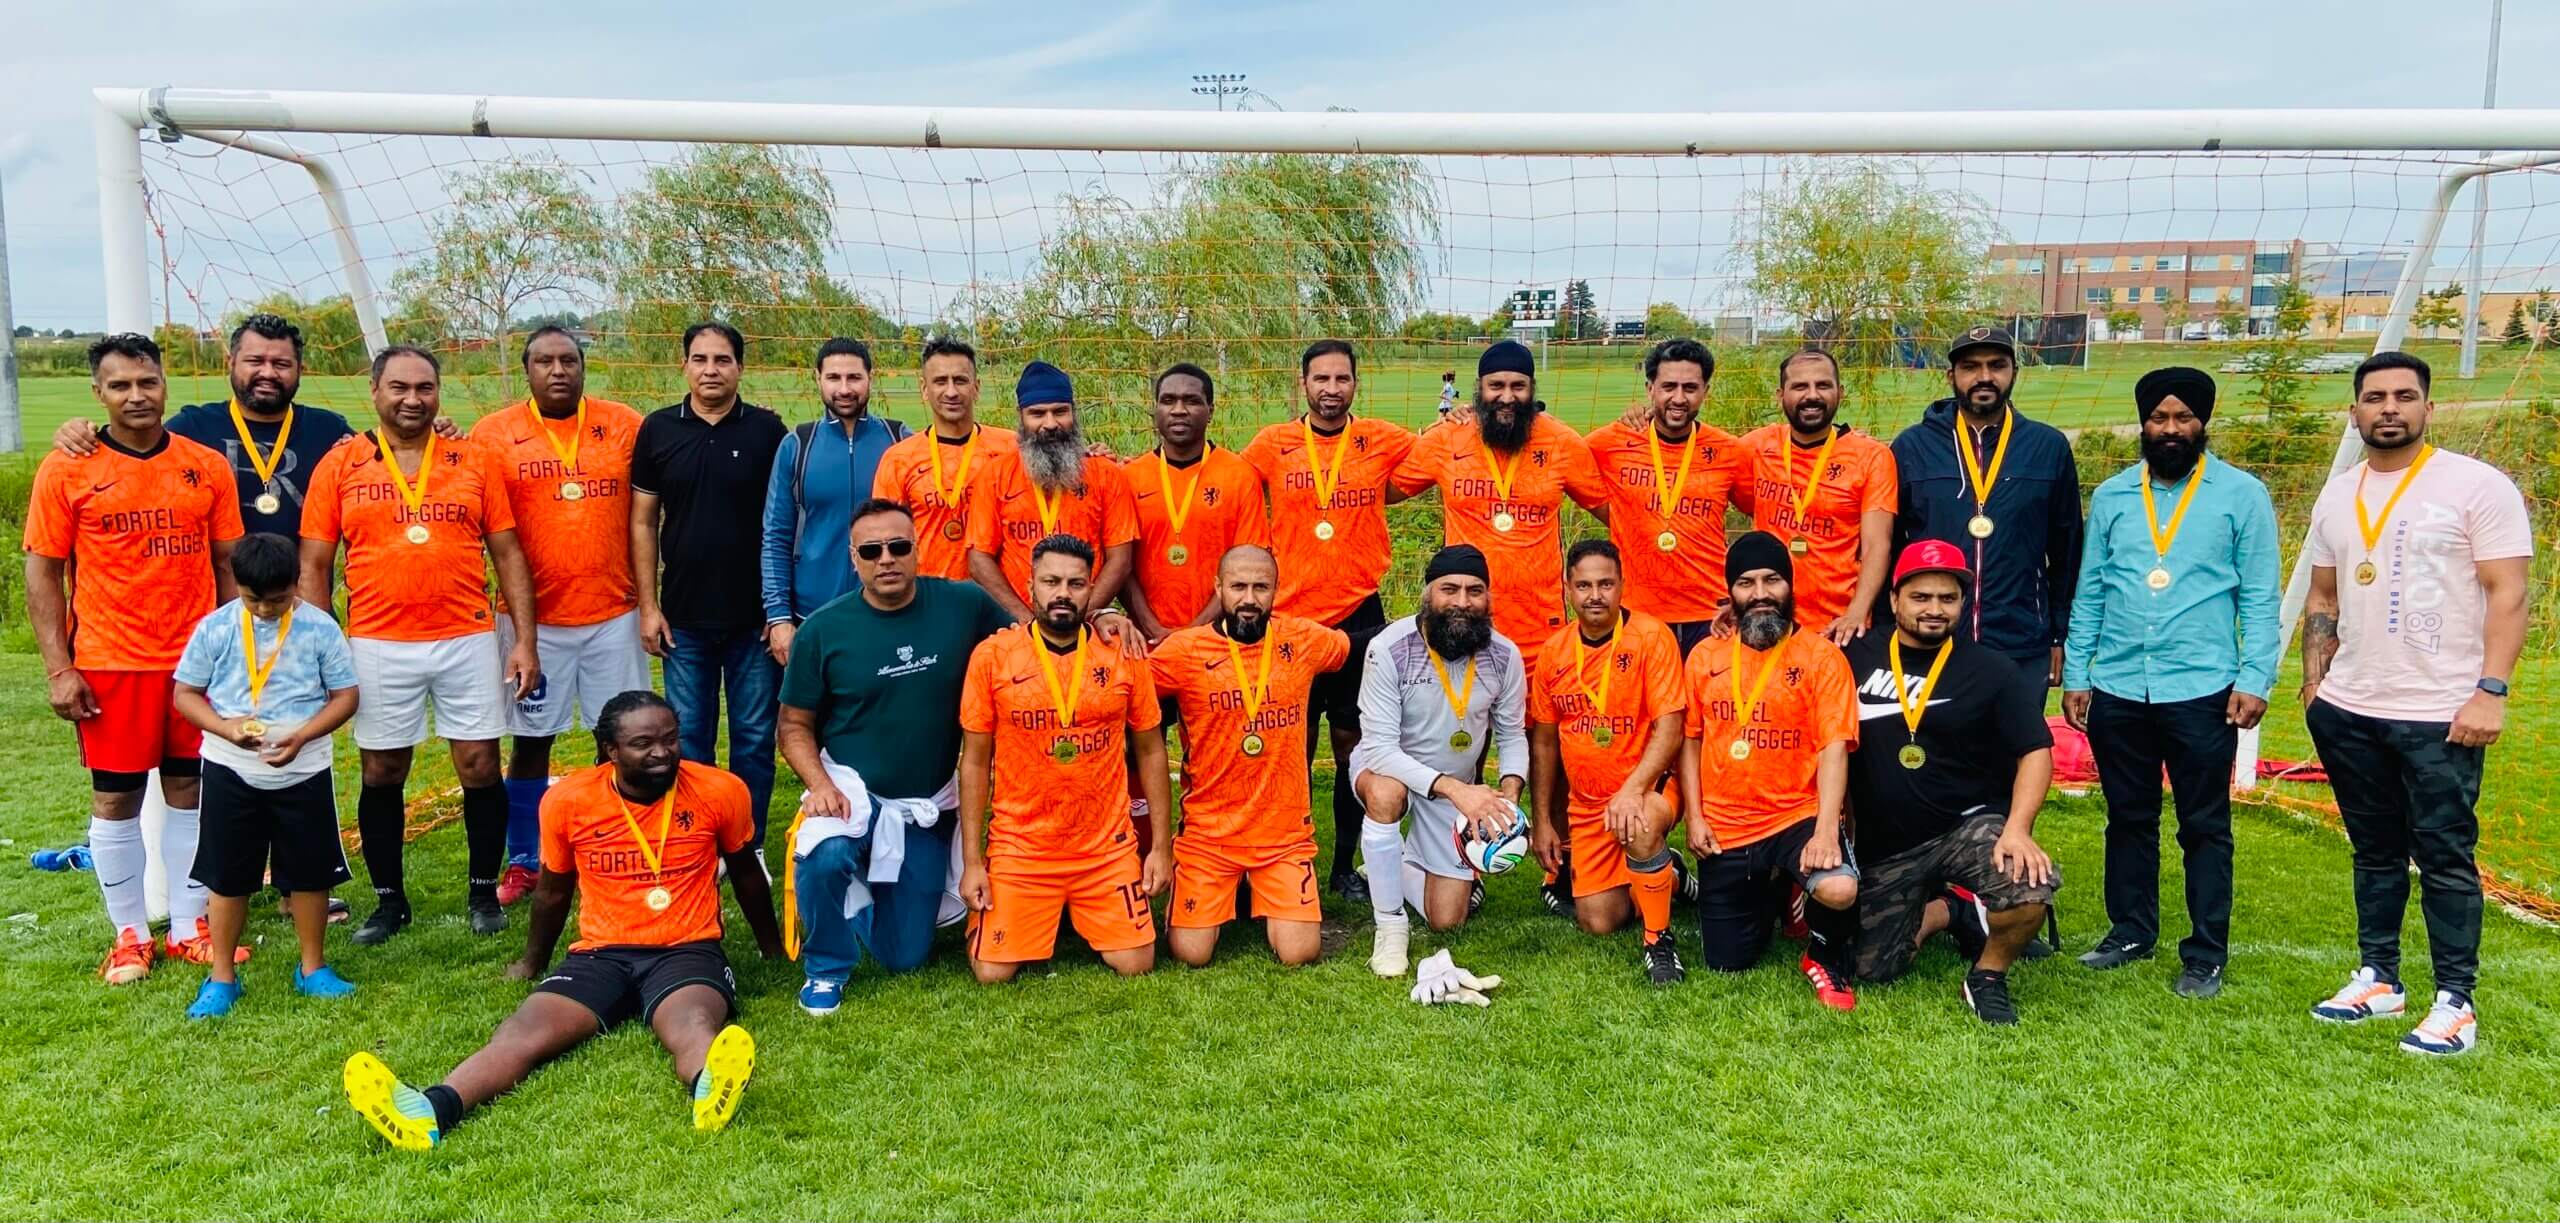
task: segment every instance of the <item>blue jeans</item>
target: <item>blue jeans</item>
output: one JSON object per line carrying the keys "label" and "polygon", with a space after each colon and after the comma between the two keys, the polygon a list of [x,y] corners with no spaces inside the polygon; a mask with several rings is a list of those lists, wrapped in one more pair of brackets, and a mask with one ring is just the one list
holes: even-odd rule
{"label": "blue jeans", "polygon": [[867,951],[886,973],[904,973],[922,966],[930,949],[950,861],[957,820],[948,812],[933,829],[908,828],[898,881],[869,883],[874,903],[844,917],[842,900],[848,883],[869,864],[872,835],[823,841],[798,863],[796,883],[802,932],[802,963],[807,978],[843,983]]}
{"label": "blue jeans", "polygon": [[662,662],[666,694],[679,719],[683,759],[715,765],[720,706],[724,688],[728,706],[729,770],[747,785],[752,802],[757,848],[762,853],[775,777],[775,740],[781,670],[766,651],[760,631],[744,630],[727,633],[672,629],[673,647]]}

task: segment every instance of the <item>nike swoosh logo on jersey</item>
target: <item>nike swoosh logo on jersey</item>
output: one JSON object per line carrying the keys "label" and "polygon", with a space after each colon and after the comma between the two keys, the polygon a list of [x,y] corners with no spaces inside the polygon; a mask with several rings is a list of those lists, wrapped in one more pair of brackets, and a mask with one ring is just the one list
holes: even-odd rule
{"label": "nike swoosh logo on jersey", "polygon": [[[1901,715],[1901,707],[1890,703],[1873,703],[1862,700],[1859,704],[1859,717],[1861,721]],[[1928,701],[1928,707],[1936,707],[1950,702],[1951,698],[1936,698]]]}
{"label": "nike swoosh logo on jersey", "polygon": [[121,482],[121,479],[100,483],[93,484],[92,493],[103,492],[113,487]]}

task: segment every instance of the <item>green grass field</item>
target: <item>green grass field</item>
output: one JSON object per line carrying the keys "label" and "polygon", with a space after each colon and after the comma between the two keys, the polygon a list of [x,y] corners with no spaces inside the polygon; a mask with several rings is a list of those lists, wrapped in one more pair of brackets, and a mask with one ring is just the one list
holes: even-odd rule
{"label": "green grass field", "polygon": [[[379,951],[332,939],[333,960],[363,991],[341,1004],[302,1003],[284,985],[291,933],[264,903],[253,907],[250,991],[233,1018],[209,1028],[182,1019],[197,972],[167,966],[142,985],[109,991],[92,974],[105,934],[92,875],[41,875],[0,861],[0,959],[12,988],[0,999],[1,1217],[16,1218],[1144,1217],[1325,1218],[1475,1217],[2532,1218],[2560,1212],[2560,939],[2493,913],[2484,950],[2483,1045],[2471,1058],[2439,1064],[2393,1050],[2402,1025],[2336,1030],[2303,1014],[2352,963],[2345,846],[2332,833],[2284,816],[2243,810],[2231,987],[2211,1004],[2174,999],[2162,960],[2104,976],[2054,960],[2015,973],[2024,1026],[1988,1031],[1960,1007],[1953,956],[1933,947],[1906,981],[1866,990],[1854,1015],[1824,1013],[1776,954],[1754,972],[1657,991],[1641,985],[1631,936],[1595,940],[1538,911],[1527,871],[1496,879],[1484,918],[1449,942],[1465,965],[1508,978],[1491,1010],[1418,1008],[1366,972],[1367,917],[1350,917],[1350,950],[1305,971],[1283,971],[1237,926],[1216,965],[1121,982],[1080,951],[1063,953],[1056,976],[989,990],[969,981],[952,931],[926,972],[891,982],[863,975],[830,1021],[800,1014],[791,967],[758,963],[738,926],[730,942],[761,1059],[754,1089],[729,1132],[698,1137],[652,1037],[628,1027],[571,1055],[463,1125],[430,1157],[388,1152],[343,1105],[337,1067],[361,1047],[423,1084],[472,1050],[525,993],[500,976],[522,933],[476,940],[460,922],[461,834],[441,828],[411,846],[421,924]],[[0,658],[0,820],[15,854],[80,838],[82,780],[29,657]],[[2040,830],[2065,870],[2064,932],[2076,951],[2098,934],[2099,813],[2091,800],[2060,800]],[[2412,922],[2412,984],[2423,987],[2423,941]]]}

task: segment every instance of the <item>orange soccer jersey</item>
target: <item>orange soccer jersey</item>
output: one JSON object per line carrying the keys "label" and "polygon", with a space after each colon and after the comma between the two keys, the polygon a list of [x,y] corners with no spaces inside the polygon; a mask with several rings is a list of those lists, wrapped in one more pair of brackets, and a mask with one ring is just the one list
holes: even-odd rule
{"label": "orange soccer jersey", "polygon": [[620,402],[588,398],[572,418],[545,420],[527,400],[480,419],[469,436],[497,455],[521,542],[529,563],[540,623],[559,626],[587,626],[620,616],[637,606],[629,547],[630,467],[641,415]]}
{"label": "orange soccer jersey", "polygon": [[1506,461],[1488,451],[1475,427],[1442,426],[1426,431],[1392,478],[1397,488],[1410,494],[1436,486],[1441,493],[1445,543],[1474,545],[1485,554],[1491,577],[1494,626],[1520,648],[1534,672],[1536,650],[1564,623],[1560,536],[1563,500],[1568,496],[1587,508],[1605,505],[1610,495],[1585,443],[1572,429],[1544,412],[1536,415],[1528,443]]}
{"label": "orange soccer jersey", "polygon": [[[1319,675],[1339,669],[1349,659],[1349,636],[1310,620],[1285,614],[1273,616],[1262,641],[1250,646],[1230,642],[1214,625],[1176,631],[1152,651],[1149,659],[1157,691],[1178,701],[1184,746],[1181,836],[1233,847],[1272,847],[1312,839],[1306,752],[1309,690]],[[1246,686],[1257,689],[1258,699],[1247,701]]]}
{"label": "orange soccer jersey", "polygon": [[[687,761],[679,763],[676,785],[661,803],[643,806],[627,801],[618,790],[614,765],[597,765],[562,776],[541,799],[541,866],[547,871],[576,873],[580,902],[579,935],[571,950],[618,946],[661,947],[721,938],[717,861],[750,846],[755,833],[748,790],[736,776],[713,766]],[[648,905],[650,892],[664,887],[671,902],[662,912]]]}
{"label": "orange soccer jersey", "polygon": [[[1268,545],[1270,536],[1261,473],[1233,452],[1211,445],[1189,469],[1170,467],[1156,451],[1142,455],[1122,468],[1140,530],[1134,565],[1136,582],[1156,620],[1172,630],[1187,626],[1215,596],[1219,559],[1236,544]],[[1172,521],[1177,508],[1184,522],[1178,531]]]}
{"label": "orange soccer jersey", "polygon": [[[1792,587],[1799,622],[1821,632],[1846,611],[1859,579],[1862,515],[1875,510],[1891,515],[1898,510],[1898,470],[1889,446],[1840,425],[1827,459],[1821,456],[1821,447],[1794,443],[1785,423],[1755,429],[1739,441],[1747,475],[1737,478],[1734,497],[1753,516],[1753,526],[1787,541],[1806,538],[1808,550],[1794,554]],[[1813,490],[1800,512],[1798,506],[1810,482]]]}
{"label": "orange soccer jersey", "polygon": [[1269,491],[1272,546],[1281,570],[1275,610],[1328,625],[1339,623],[1378,590],[1392,551],[1384,510],[1390,477],[1416,445],[1416,435],[1390,421],[1354,416],[1338,435],[1328,437],[1299,420],[1265,427],[1244,450],[1244,458],[1259,470]]}
{"label": "orange soccer jersey", "polygon": [[[1072,655],[1049,650],[1034,625],[1017,625],[981,642],[973,651],[964,683],[960,721],[964,730],[993,736],[989,861],[1093,859],[1133,852],[1127,787],[1126,732],[1156,729],[1163,718],[1147,663],[1125,660],[1119,650],[1087,635]],[[1056,710],[1066,703],[1074,716],[1063,721]]]}
{"label": "orange soccer jersey", "polygon": [[[303,506],[302,538],[344,544],[349,636],[386,640],[431,642],[492,629],[484,550],[486,536],[516,527],[499,460],[491,449],[474,441],[433,440],[410,487],[425,483],[418,510],[410,510],[371,433],[366,431],[334,447],[314,469]],[[414,542],[413,528],[425,532],[425,542]]]}
{"label": "orange soccer jersey", "polygon": [[1664,622],[1643,612],[1625,612],[1614,648],[1583,645],[1579,621],[1570,622],[1543,645],[1538,668],[1529,676],[1528,721],[1558,726],[1562,770],[1568,782],[1567,815],[1576,817],[1599,814],[1641,761],[1653,720],[1686,707],[1688,697],[1677,640]]}
{"label": "orange soccer jersey", "polygon": [[876,470],[872,496],[905,502],[912,510],[916,526],[919,575],[968,581],[968,510],[972,500],[969,494],[982,471],[1000,457],[1014,453],[1019,443],[1014,431],[978,424],[970,438],[960,442],[946,441],[930,429],[898,441],[884,453]]}
{"label": "orange soccer jersey", "polygon": [[211,545],[240,539],[244,529],[230,465],[214,450],[172,434],[164,434],[164,445],[147,455],[126,451],[102,436],[99,448],[84,458],[48,451],[38,466],[24,524],[23,547],[32,554],[70,562],[72,663],[83,670],[165,671],[174,669],[194,628],[216,605]]}
{"label": "orange soccer jersey", "polygon": [[[1688,738],[1700,740],[1701,806],[1719,843],[1728,849],[1758,841],[1818,812],[1817,763],[1822,749],[1838,741],[1855,750],[1858,740],[1857,696],[1846,657],[1819,632],[1798,628],[1765,654],[1740,645],[1732,634],[1709,637],[1692,650],[1686,662]],[[1750,745],[1746,757],[1736,760],[1731,753],[1737,740]],[[1743,705],[1752,706],[1747,728],[1736,713]],[[1739,649],[1739,696],[1734,672]]]}
{"label": "orange soccer jersey", "polygon": [[[1032,550],[1040,538],[1060,532],[1081,538],[1100,552],[1138,539],[1138,527],[1124,471],[1110,459],[1092,455],[1084,458],[1082,488],[1050,494],[1034,486],[1018,450],[992,459],[971,491],[967,535],[972,550],[997,556],[1007,586],[1019,597],[1028,597]],[[1051,515],[1044,519],[1040,501],[1046,496]]]}
{"label": "orange soccer jersey", "polygon": [[[1673,624],[1712,620],[1726,595],[1727,508],[1741,464],[1739,438],[1700,421],[1686,444],[1672,445],[1650,436],[1650,427],[1628,428],[1614,422],[1591,433],[1588,442],[1594,461],[1610,491],[1610,537],[1622,554],[1622,603]],[[1677,491],[1666,511],[1656,488],[1677,483]]]}

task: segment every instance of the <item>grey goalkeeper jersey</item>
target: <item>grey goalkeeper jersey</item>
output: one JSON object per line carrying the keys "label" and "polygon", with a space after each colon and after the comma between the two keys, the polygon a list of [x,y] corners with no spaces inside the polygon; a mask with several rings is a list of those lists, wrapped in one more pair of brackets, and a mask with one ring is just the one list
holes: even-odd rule
{"label": "grey goalkeeper jersey", "polygon": [[[1504,776],[1525,777],[1530,752],[1524,726],[1527,685],[1522,657],[1515,645],[1497,631],[1488,646],[1474,657],[1475,679],[1463,721],[1453,710],[1415,616],[1409,616],[1387,625],[1368,645],[1359,699],[1361,738],[1352,761],[1354,770],[1369,770],[1396,779],[1414,794],[1426,794],[1441,773],[1474,782],[1478,757],[1489,737]],[[1449,691],[1467,690],[1465,659],[1447,663]],[[1468,738],[1465,748],[1451,746],[1452,736],[1463,730]]]}

